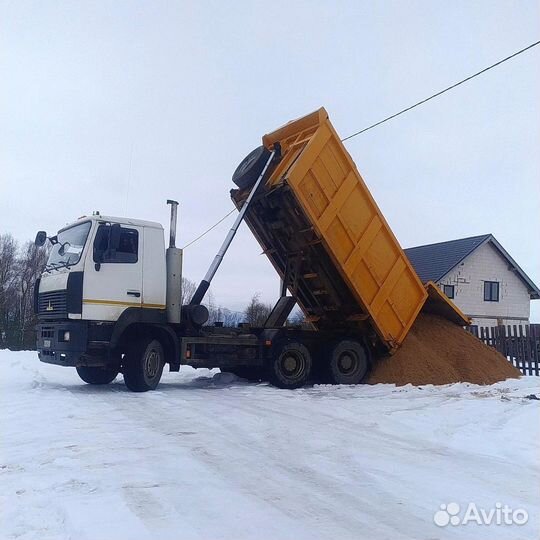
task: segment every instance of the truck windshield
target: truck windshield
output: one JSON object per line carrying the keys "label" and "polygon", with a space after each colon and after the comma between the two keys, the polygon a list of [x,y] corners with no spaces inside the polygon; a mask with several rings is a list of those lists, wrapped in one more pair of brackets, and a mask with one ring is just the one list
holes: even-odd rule
{"label": "truck windshield", "polygon": [[57,243],[53,245],[48,261],[47,266],[53,268],[63,266],[74,265],[79,261],[83,249],[91,226],[91,222],[85,222],[63,230],[57,234]]}

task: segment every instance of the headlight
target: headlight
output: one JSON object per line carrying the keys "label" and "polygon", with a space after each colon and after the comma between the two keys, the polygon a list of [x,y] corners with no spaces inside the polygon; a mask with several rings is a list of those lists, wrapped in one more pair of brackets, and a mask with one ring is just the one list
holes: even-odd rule
{"label": "headlight", "polygon": [[68,331],[64,331],[63,336],[63,341],[67,342],[70,341],[70,332]]}

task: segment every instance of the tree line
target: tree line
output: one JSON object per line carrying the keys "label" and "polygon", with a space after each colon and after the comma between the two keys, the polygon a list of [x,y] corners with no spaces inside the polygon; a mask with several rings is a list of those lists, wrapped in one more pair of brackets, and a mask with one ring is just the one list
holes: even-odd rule
{"label": "tree line", "polygon": [[[35,349],[35,326],[37,322],[33,307],[33,295],[34,283],[40,276],[47,261],[48,251],[45,247],[37,247],[30,241],[21,244],[10,234],[0,234],[0,349],[8,348],[12,350]],[[261,301],[259,294],[254,294],[243,311],[234,311],[217,304],[210,289],[205,304],[209,311],[208,325],[220,323],[227,327],[235,327],[242,322],[254,326],[262,326],[272,310],[272,305]],[[188,304],[197,287],[195,282],[183,276],[182,281],[182,304]],[[303,315],[297,314],[292,316],[289,323],[298,324],[303,323]]]}
{"label": "tree line", "polygon": [[[252,326],[262,326],[272,310],[272,305],[261,301],[258,293],[254,294],[243,311],[235,311],[216,304],[215,298],[210,288],[207,294],[207,300],[205,304],[209,312],[209,317],[207,325],[213,325],[216,323],[223,323],[223,326],[230,327],[235,327],[242,323],[246,323]],[[183,276],[182,281],[182,304],[188,304],[196,290],[197,284],[193,281]]]}
{"label": "tree line", "polygon": [[35,348],[35,329],[36,319],[33,308],[33,287],[36,279],[40,276],[48,256],[46,248],[38,248],[30,241],[20,244],[15,240],[11,234],[0,234],[0,348],[9,348],[15,350]]}
{"label": "tree line", "polygon": [[[214,325],[221,322],[225,327],[237,327],[240,323],[244,323],[254,327],[260,327],[264,325],[273,308],[272,304],[260,300],[260,293],[254,293],[243,311],[234,311],[222,306],[216,304],[211,288],[208,292],[207,301],[204,305],[208,308],[209,314],[207,325]],[[197,284],[184,276],[182,279],[182,304],[188,304],[196,290]],[[301,311],[298,310],[290,315],[285,325],[302,325],[308,328],[310,327]]]}

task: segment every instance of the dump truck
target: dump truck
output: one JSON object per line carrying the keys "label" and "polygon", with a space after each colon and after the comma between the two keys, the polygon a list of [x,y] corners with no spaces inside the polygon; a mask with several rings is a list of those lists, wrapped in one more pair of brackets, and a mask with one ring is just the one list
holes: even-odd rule
{"label": "dump truck", "polygon": [[[82,380],[90,384],[109,384],[122,372],[126,386],[134,392],[156,389],[166,363],[174,373],[184,364],[197,368],[218,368],[251,380],[268,380],[277,387],[294,389],[314,379],[337,384],[361,384],[378,356],[390,355],[399,348],[421,310],[437,313],[460,325],[469,324],[464,314],[432,283],[421,283],[327,116],[323,108],[263,136],[262,143],[241,162],[233,175],[231,198],[240,212],[189,303],[182,303],[182,250],[176,247],[177,201],[170,200],[169,248],[165,248],[164,229],[160,223],[101,215],[97,212],[80,218],[49,238],[44,230],[36,234],[36,245],[52,244],[47,264],[33,291],[37,318],[37,348],[40,361],[75,368]],[[208,311],[202,302],[241,222],[245,221],[282,280],[281,294],[263,326],[254,328],[244,323],[231,329],[218,322],[208,326]],[[305,314],[308,325],[292,326],[286,322],[296,303]]]}

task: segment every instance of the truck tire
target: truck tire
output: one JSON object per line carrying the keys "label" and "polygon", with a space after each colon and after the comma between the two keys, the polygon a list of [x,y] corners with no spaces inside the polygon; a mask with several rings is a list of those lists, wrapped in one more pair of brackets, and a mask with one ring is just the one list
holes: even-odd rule
{"label": "truck tire", "polygon": [[241,189],[250,188],[255,182],[260,175],[264,167],[270,156],[271,152],[263,146],[260,146],[248,154],[240,164],[239,164],[232,177],[233,182]]}
{"label": "truck tire", "polygon": [[164,350],[159,340],[152,338],[142,338],[134,342],[124,357],[123,375],[125,383],[129,390],[136,392],[144,392],[150,390],[154,390],[157,386],[161,378],[164,365]]}
{"label": "truck tire", "polygon": [[95,367],[78,366],[76,369],[79,376],[83,381],[89,384],[96,385],[102,385],[111,383],[118,375],[118,369],[110,369]]}
{"label": "truck tire", "polygon": [[304,386],[310,377],[312,368],[312,358],[310,352],[302,343],[296,342],[288,342],[277,346],[270,360],[268,367],[268,380],[275,386],[286,389],[292,389]]}
{"label": "truck tire", "polygon": [[350,340],[343,340],[334,344],[330,350],[329,359],[324,366],[324,381],[333,384],[358,384],[364,380],[368,373],[370,367],[369,356],[365,346],[361,342]]}

